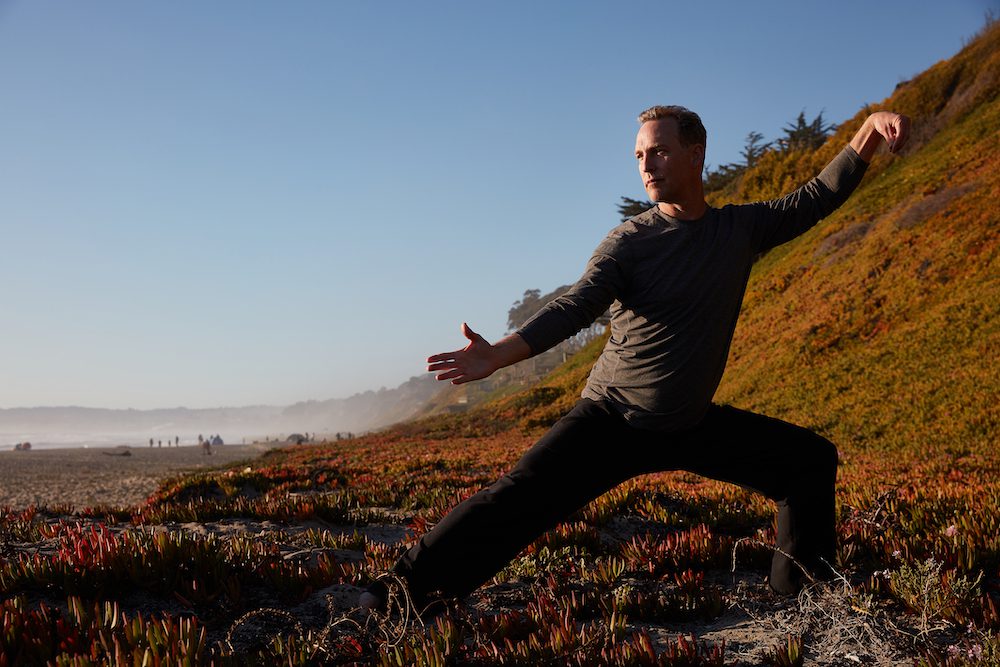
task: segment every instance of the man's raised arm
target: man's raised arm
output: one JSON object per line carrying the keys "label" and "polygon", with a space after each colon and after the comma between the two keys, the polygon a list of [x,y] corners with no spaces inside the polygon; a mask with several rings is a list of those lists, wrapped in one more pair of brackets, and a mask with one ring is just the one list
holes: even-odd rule
{"label": "man's raised arm", "polygon": [[470,342],[466,347],[460,350],[432,355],[427,360],[428,364],[427,371],[438,372],[436,380],[451,380],[451,384],[460,384],[484,378],[501,368],[511,365],[532,356],[531,347],[516,333],[507,336],[492,345],[481,336],[473,331],[467,324],[462,323],[462,333]]}
{"label": "man's raised arm", "polygon": [[898,153],[908,141],[910,123],[907,117],[893,112],[881,111],[870,115],[845,148],[813,179],[784,197],[754,204],[761,212],[754,229],[753,246],[755,252],[763,252],[788,241],[804,232],[839,207],[860,183],[867,166],[882,142],[886,142],[891,152]]}

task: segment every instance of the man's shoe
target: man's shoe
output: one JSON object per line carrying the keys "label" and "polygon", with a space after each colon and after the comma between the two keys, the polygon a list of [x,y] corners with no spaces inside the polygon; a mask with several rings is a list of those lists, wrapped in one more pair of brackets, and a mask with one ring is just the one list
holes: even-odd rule
{"label": "man's shoe", "polygon": [[385,601],[379,597],[367,591],[364,591],[359,598],[359,606],[363,609],[371,611],[373,610],[377,610],[384,606]]}
{"label": "man's shoe", "polygon": [[407,615],[410,610],[423,621],[427,621],[439,615],[447,610],[449,606],[448,600],[437,594],[415,598],[411,597],[408,591],[401,591],[399,586],[405,586],[405,581],[397,578],[374,580],[358,598],[358,604],[360,608],[370,613]]}
{"label": "man's shoe", "polygon": [[388,590],[385,584],[380,580],[376,580],[361,594],[358,600],[359,606],[363,609],[370,612],[385,612],[388,598]]}

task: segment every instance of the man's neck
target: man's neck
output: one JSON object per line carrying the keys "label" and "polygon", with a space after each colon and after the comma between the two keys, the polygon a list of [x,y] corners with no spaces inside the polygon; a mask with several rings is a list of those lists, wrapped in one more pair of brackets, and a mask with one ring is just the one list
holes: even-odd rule
{"label": "man's neck", "polygon": [[659,211],[664,214],[673,218],[683,220],[695,220],[701,218],[704,214],[708,207],[703,198],[700,198],[695,201],[682,203],[674,202],[661,202],[657,204]]}

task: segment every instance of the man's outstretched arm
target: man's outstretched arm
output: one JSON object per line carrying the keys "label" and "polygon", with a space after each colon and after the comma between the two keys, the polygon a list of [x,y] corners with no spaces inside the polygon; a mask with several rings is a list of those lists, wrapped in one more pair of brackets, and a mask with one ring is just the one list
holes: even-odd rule
{"label": "man's outstretched arm", "polygon": [[870,162],[882,141],[886,142],[890,153],[898,153],[905,145],[909,136],[910,121],[908,117],[894,112],[880,111],[872,114],[865,120],[862,126],[851,140],[850,145],[864,162]]}
{"label": "man's outstretched arm", "polygon": [[428,371],[437,373],[436,380],[451,380],[452,384],[460,384],[484,378],[499,369],[544,352],[587,326],[603,313],[624,289],[626,279],[618,258],[626,253],[621,236],[612,232],[598,247],[590,259],[582,277],[564,294],[549,302],[514,333],[503,338],[492,345],[463,322],[462,333],[470,342],[464,349],[433,355],[428,358]]}
{"label": "man's outstretched arm", "polygon": [[473,331],[467,324],[462,323],[462,333],[470,342],[466,347],[460,350],[432,355],[427,360],[428,364],[427,371],[437,372],[436,380],[451,380],[451,384],[460,384],[484,378],[501,368],[511,365],[532,356],[531,347],[517,334],[512,334],[491,345],[481,336]]}

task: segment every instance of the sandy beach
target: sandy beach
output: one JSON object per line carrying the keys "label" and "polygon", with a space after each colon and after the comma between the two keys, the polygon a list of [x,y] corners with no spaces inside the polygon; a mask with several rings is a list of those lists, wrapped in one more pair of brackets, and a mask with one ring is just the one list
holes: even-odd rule
{"label": "sandy beach", "polygon": [[129,507],[143,502],[157,487],[160,481],[179,473],[208,469],[256,457],[280,444],[272,442],[216,447],[211,455],[205,455],[200,446],[188,446],[161,448],[76,448],[0,452],[0,505],[21,509],[33,505],[71,504],[78,509],[99,505]]}

